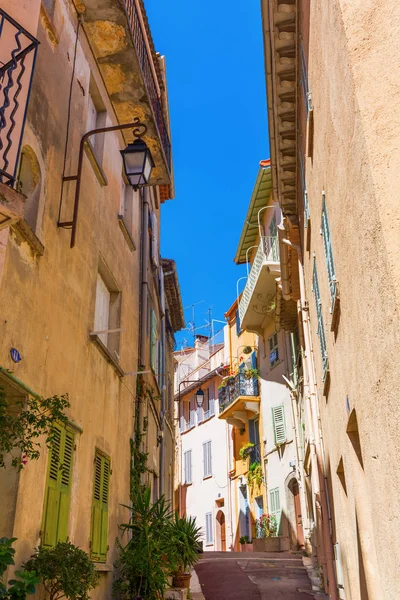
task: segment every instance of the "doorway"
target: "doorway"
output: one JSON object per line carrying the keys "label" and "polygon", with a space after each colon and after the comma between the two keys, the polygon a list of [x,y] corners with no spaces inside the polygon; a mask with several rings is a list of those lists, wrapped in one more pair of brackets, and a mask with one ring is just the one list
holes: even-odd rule
{"label": "doorway", "polygon": [[294,522],[296,530],[296,538],[297,544],[299,548],[304,548],[304,534],[303,529],[301,507],[299,489],[298,481],[294,477],[290,482],[288,487],[293,496],[294,516]]}
{"label": "doorway", "polygon": [[219,532],[219,546],[221,551],[226,551],[226,531],[225,518],[225,514],[221,510],[217,512],[216,518],[217,522],[219,527],[218,526]]}

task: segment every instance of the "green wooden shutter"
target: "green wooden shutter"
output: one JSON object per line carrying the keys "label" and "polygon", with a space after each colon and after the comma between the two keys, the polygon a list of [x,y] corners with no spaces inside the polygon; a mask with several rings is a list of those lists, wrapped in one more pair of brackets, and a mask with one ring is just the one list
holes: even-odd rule
{"label": "green wooden shutter", "polygon": [[156,315],[154,310],[152,308],[151,313],[151,321],[150,344],[150,364],[153,371],[156,371],[157,363],[157,320]]}
{"label": "green wooden shutter", "polygon": [[61,458],[60,471],[60,503],[58,524],[57,541],[65,542],[68,537],[68,528],[70,501],[71,492],[72,466],[74,446],[74,434],[69,430],[63,430],[63,453]]}
{"label": "green wooden shutter", "polygon": [[91,559],[101,562],[106,560],[108,545],[108,506],[109,490],[110,468],[110,462],[108,458],[97,452],[95,458],[93,492],[91,528]]}
{"label": "green wooden shutter", "polygon": [[57,424],[54,427],[52,446],[50,450],[43,520],[43,545],[48,547],[53,546],[59,541],[66,541],[68,534],[68,526],[71,488],[73,455],[74,447],[74,436],[71,430],[63,428]]}
{"label": "green wooden shutter", "polygon": [[285,419],[284,408],[283,404],[278,406],[272,407],[272,413],[274,432],[275,440],[275,444],[279,445],[283,444],[286,440],[286,434]]}

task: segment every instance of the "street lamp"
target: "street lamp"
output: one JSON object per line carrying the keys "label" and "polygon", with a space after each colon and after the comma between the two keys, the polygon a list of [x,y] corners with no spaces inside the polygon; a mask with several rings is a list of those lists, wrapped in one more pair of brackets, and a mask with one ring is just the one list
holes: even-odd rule
{"label": "street lamp", "polygon": [[198,408],[202,408],[204,400],[204,393],[201,388],[199,388],[196,393],[196,401]]}
{"label": "street lamp", "polygon": [[152,170],[155,164],[150,151],[145,142],[141,138],[137,138],[134,142],[129,144],[125,149],[120,151],[123,161],[125,174],[131,186],[136,190],[140,187],[148,184]]}
{"label": "street lamp", "polygon": [[94,129],[85,133],[81,139],[79,152],[77,174],[70,176],[63,176],[62,182],[72,181],[76,182],[73,216],[72,221],[58,221],[58,227],[71,229],[71,238],[70,247],[73,248],[75,244],[78,215],[84,151],[85,145],[91,136],[98,134],[128,129],[132,129],[132,134],[136,138],[134,143],[127,146],[121,153],[123,160],[125,173],[130,183],[135,190],[143,186],[148,184],[150,176],[154,163],[151,153],[146,144],[141,138],[147,133],[147,126],[135,117],[131,123],[122,124],[113,126]]}

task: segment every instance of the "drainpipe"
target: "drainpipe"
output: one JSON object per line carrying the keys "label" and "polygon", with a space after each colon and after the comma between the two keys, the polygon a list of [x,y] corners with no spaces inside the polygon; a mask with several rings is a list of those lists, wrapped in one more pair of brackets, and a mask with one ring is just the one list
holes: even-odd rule
{"label": "drainpipe", "polygon": [[142,208],[142,222],[140,246],[142,250],[141,255],[140,289],[140,306],[139,349],[139,366],[145,367],[147,363],[146,350],[146,332],[148,316],[147,312],[148,304],[148,271],[149,255],[150,251],[149,246],[149,237],[148,233],[149,223],[149,213],[150,207],[148,199],[149,190],[145,188],[144,189]]}
{"label": "drainpipe", "polygon": [[[161,369],[161,412],[160,416],[161,426],[160,462],[159,492],[160,496],[164,494],[165,454],[165,424],[166,402],[166,368],[165,345],[165,341],[166,337],[165,333],[166,327],[166,319],[164,314],[161,320],[161,356],[162,358],[160,367]],[[161,269],[161,277],[165,277],[164,276]],[[162,293],[164,293],[164,286],[162,286]]]}
{"label": "drainpipe", "polygon": [[319,494],[320,500],[322,539],[321,549],[322,557],[322,565],[327,591],[331,600],[338,600],[334,565],[333,546],[331,534],[331,518],[324,460],[322,448],[322,433],[320,427],[317,394],[317,385],[314,368],[308,308],[306,308],[306,298],[304,282],[304,274],[302,262],[302,254],[300,246],[291,243],[287,238],[282,241],[297,251],[299,273],[301,313],[305,346],[305,355],[308,374],[309,388],[310,414],[312,426],[313,440],[311,440],[313,465],[312,469],[314,492]]}

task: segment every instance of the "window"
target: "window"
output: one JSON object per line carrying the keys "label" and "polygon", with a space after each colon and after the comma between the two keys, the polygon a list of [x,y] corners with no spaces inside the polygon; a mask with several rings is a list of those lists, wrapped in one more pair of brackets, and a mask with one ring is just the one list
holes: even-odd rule
{"label": "window", "polygon": [[212,545],[213,543],[213,530],[212,523],[213,525],[212,518],[212,513],[210,512],[206,513],[205,517],[206,525],[206,545]]}
{"label": "window", "polygon": [[120,212],[118,217],[120,226],[129,247],[132,251],[136,249],[135,242],[135,236],[137,232],[138,212],[140,206],[139,197],[140,191],[135,191],[129,184],[125,184],[122,180],[121,189],[121,195]]}
{"label": "window", "polygon": [[319,337],[320,342],[320,346],[322,361],[323,381],[325,381],[328,370],[328,359],[324,325],[320,295],[318,277],[316,265],[316,259],[314,256],[313,275],[313,291],[315,299],[317,318],[317,333]]}
{"label": "window", "polygon": [[41,170],[35,153],[30,146],[24,146],[21,152],[19,167],[16,186],[18,191],[26,197],[24,213],[24,221],[28,224],[32,231],[36,232],[37,230],[39,208],[41,187]]}
{"label": "window", "polygon": [[111,274],[105,264],[101,263],[97,274],[96,287],[96,293],[94,323],[94,333],[103,346],[108,349],[111,354],[113,359],[119,360],[120,326],[121,304],[121,294]]}
{"label": "window", "polygon": [[180,433],[184,432],[185,430],[185,425],[184,408],[184,404],[185,403],[181,402],[179,404],[179,427]]}
{"label": "window", "polygon": [[154,473],[153,476],[152,495],[152,501],[154,505],[158,500],[159,498],[159,479],[157,475],[157,474]]}
{"label": "window", "polygon": [[270,514],[275,516],[277,524],[277,533],[279,536],[280,532],[281,518],[281,514],[280,497],[279,488],[275,488],[270,491]]}
{"label": "window", "polygon": [[192,396],[189,401],[190,419],[189,423],[189,427],[194,427],[195,425],[195,421],[194,417],[196,410],[195,406],[196,400],[197,399],[193,396]]}
{"label": "window", "polygon": [[158,220],[155,212],[151,212],[150,217],[151,239],[151,258],[153,263],[156,268],[159,264],[159,259],[158,236],[159,235],[158,228]]}
{"label": "window", "polygon": [[212,381],[206,391],[207,393],[207,413],[205,414],[205,418],[210,418],[210,417],[215,415],[215,383],[213,382]]}
{"label": "window", "polygon": [[211,440],[204,443],[203,444],[203,477],[205,478],[211,476],[212,476],[212,463],[211,444]]}
{"label": "window", "polygon": [[240,321],[239,310],[236,310],[235,314],[236,332],[237,336],[239,336],[240,335],[242,331]]}
{"label": "window", "polygon": [[154,373],[158,376],[159,370],[159,350],[158,346],[159,342],[158,340],[157,325],[157,318],[154,309],[151,309],[150,322],[150,365]]}
{"label": "window", "polygon": [[[89,88],[87,122],[87,131],[104,127],[107,125],[107,115],[106,108],[96,84],[93,78],[91,76]],[[103,162],[105,138],[104,132],[90,137],[89,142],[90,145],[97,162],[101,166]]]}
{"label": "window", "polygon": [[278,406],[272,407],[272,419],[273,423],[275,444],[278,446],[286,442],[286,433],[285,420],[284,405],[280,405]]}
{"label": "window", "polygon": [[269,338],[269,346],[270,354],[269,358],[270,362],[270,366],[271,368],[275,366],[279,361],[278,337],[278,336],[277,332],[274,335]]}
{"label": "window", "polygon": [[54,436],[49,454],[48,468],[43,519],[43,523],[42,542],[43,546],[54,546],[60,541],[65,542],[68,537],[68,527],[71,487],[74,446],[74,435],[71,430],[60,425],[56,424],[53,432]]}
{"label": "window", "polygon": [[303,41],[302,40],[300,45],[301,53],[301,82],[303,93],[304,104],[306,111],[306,116],[308,117],[309,110],[312,109],[311,94],[309,88],[307,66],[305,54]]}
{"label": "window", "polygon": [[106,559],[108,546],[108,507],[109,495],[110,473],[110,459],[96,449],[94,464],[94,476],[92,506],[92,512],[90,542],[90,555],[92,560],[105,563]]}
{"label": "window", "polygon": [[336,278],[332,247],[330,230],[329,225],[326,204],[325,191],[322,194],[323,203],[322,208],[322,214],[321,231],[323,238],[324,247],[326,263],[328,274],[328,279],[331,302],[330,312],[332,313],[336,295]]}
{"label": "window", "polygon": [[309,207],[308,200],[308,196],[306,184],[305,172],[304,161],[304,157],[301,149],[302,147],[302,143],[300,143],[299,159],[302,184],[303,199],[304,205],[304,226],[308,228],[310,217]]}
{"label": "window", "polygon": [[193,451],[189,450],[185,452],[184,453],[184,484],[191,484],[192,482],[192,452]]}

